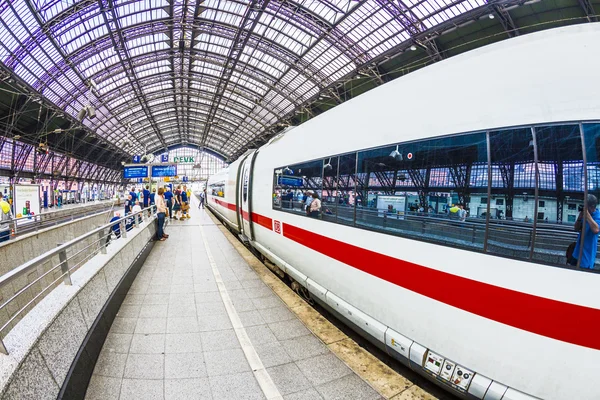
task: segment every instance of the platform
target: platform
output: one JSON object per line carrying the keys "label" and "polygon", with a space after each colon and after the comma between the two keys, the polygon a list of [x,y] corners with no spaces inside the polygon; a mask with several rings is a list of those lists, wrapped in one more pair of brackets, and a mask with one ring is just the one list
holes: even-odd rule
{"label": "platform", "polygon": [[377,399],[381,396],[357,375],[314,335],[302,323],[248,265],[205,212],[192,206],[192,218],[185,221],[172,221],[165,231],[171,236],[165,242],[157,242],[132,286],[113,324],[95,368],[86,396],[87,400],[176,399]]}

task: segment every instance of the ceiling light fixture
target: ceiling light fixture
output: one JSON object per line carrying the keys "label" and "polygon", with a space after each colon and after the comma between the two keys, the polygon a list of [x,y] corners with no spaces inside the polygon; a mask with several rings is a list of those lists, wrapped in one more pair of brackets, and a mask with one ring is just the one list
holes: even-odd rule
{"label": "ceiling light fixture", "polygon": [[489,14],[488,18],[489,16],[489,19],[493,19],[496,17],[492,14]]}
{"label": "ceiling light fixture", "polygon": [[413,44],[410,48],[410,50],[415,51],[417,50],[417,47],[414,45]]}
{"label": "ceiling light fixture", "polygon": [[403,156],[402,153],[399,152],[399,146],[397,145],[395,150],[390,153],[389,156],[399,161],[401,161],[403,160]]}

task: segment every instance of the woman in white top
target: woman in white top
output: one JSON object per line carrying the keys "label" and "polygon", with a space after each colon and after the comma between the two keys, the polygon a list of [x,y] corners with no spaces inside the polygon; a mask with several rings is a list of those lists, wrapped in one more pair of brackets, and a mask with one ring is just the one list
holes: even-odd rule
{"label": "woman in white top", "polygon": [[158,192],[155,198],[155,204],[157,208],[157,220],[158,224],[157,235],[157,240],[164,241],[169,236],[164,233],[163,228],[165,220],[167,208],[166,202],[164,198],[164,188],[158,188]]}
{"label": "woman in white top", "polygon": [[310,211],[309,216],[313,218],[318,218],[321,208],[321,201],[318,195],[315,191],[313,194],[312,192],[313,201],[311,202],[309,207]]}

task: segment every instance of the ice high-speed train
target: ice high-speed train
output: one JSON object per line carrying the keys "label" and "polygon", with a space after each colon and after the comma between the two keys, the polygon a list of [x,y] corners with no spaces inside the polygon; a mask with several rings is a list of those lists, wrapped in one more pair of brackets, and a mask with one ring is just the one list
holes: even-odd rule
{"label": "ice high-speed train", "polygon": [[[490,400],[554,399],[600,400],[600,276],[582,253],[573,255],[581,261],[578,267],[566,268],[565,249],[577,238],[573,226],[580,209],[590,208],[583,200],[586,194],[599,194],[600,158],[600,24],[594,23],[544,31],[507,40],[445,60],[378,87],[276,137],[259,149],[251,150],[207,181],[207,206],[233,230],[245,236],[251,245],[307,290],[314,299],[335,312],[360,333],[408,366],[462,397]],[[323,203],[316,219],[306,215],[304,192],[316,190]]]}

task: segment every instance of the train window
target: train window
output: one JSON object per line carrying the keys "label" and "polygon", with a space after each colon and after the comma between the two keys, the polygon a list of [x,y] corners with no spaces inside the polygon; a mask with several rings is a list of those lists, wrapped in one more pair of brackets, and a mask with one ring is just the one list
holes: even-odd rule
{"label": "train window", "polygon": [[578,125],[564,125],[560,126],[535,127],[539,179],[538,186],[538,206],[535,233],[534,251],[532,255],[533,260],[548,264],[567,265],[566,252],[570,245],[576,238],[572,223],[568,223],[567,215],[571,213],[565,205],[569,202],[574,202],[579,205],[583,205],[584,183],[584,172],[581,133]]}
{"label": "train window", "polygon": [[339,167],[339,157],[331,157],[323,160],[323,167],[322,194],[321,200],[322,204],[321,215],[322,219],[327,221],[336,222],[337,218],[338,183],[337,179]]}
{"label": "train window", "polygon": [[209,186],[210,191],[212,196],[223,197],[224,197],[225,186],[225,182],[217,182],[219,183],[214,183]]}
{"label": "train window", "polygon": [[273,198],[273,207],[285,211],[306,215],[305,205],[306,197],[309,193],[316,193],[321,199],[321,193],[323,177],[323,169],[324,165],[322,160],[318,160],[304,163],[286,166],[275,169],[274,173]]}
{"label": "train window", "polygon": [[[582,124],[586,153],[587,190],[588,195],[592,195],[600,200],[600,124]],[[592,262],[587,262],[587,257],[581,257],[580,268],[591,267],[596,270],[600,269],[600,252],[596,252],[596,259]],[[595,241],[597,243],[597,237],[592,240],[584,238],[584,243],[592,242],[592,248]],[[577,208],[583,208],[579,204]],[[586,234],[589,232],[586,228]],[[579,258],[579,254],[575,255]],[[585,245],[583,250],[586,250]]]}
{"label": "train window", "polygon": [[345,225],[354,225],[354,215],[356,199],[356,153],[352,153],[340,156],[339,157],[339,170],[337,178],[337,183],[338,193],[336,205],[336,222]]}
{"label": "train window", "polygon": [[395,234],[437,242],[457,247],[479,250],[483,248],[486,219],[476,218],[487,210],[487,199],[481,205],[481,197],[487,197],[487,145],[485,133],[475,133],[390,146],[358,153],[356,217],[356,225],[370,229],[383,230]]}
{"label": "train window", "polygon": [[492,180],[491,192],[492,198],[503,200],[504,206],[490,206],[488,232],[487,251],[502,256],[526,259],[530,258],[533,235],[533,223],[535,212],[535,169],[534,142],[531,128],[520,128],[489,132]]}

